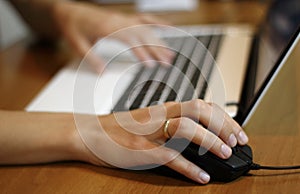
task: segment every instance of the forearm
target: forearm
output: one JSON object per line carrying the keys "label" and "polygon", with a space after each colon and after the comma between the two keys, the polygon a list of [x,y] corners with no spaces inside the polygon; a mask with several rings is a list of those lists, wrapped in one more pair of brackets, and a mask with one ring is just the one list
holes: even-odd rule
{"label": "forearm", "polygon": [[79,151],[83,145],[77,133],[74,122],[73,115],[69,114],[34,113],[10,111],[0,111],[0,164],[18,164],[41,163],[66,160],[83,160],[84,156],[80,155]]}
{"label": "forearm", "polygon": [[60,33],[57,26],[53,13],[53,11],[55,8],[56,4],[62,1],[63,0],[10,0],[10,1],[15,7],[17,9],[24,19],[39,36],[52,39],[59,37]]}

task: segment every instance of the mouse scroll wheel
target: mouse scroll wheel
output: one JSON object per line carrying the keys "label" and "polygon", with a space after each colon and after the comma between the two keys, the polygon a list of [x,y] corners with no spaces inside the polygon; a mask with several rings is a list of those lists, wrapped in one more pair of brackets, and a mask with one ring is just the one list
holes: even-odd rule
{"label": "mouse scroll wheel", "polygon": [[232,150],[233,153],[238,153],[239,151],[239,149],[237,147],[233,147]]}

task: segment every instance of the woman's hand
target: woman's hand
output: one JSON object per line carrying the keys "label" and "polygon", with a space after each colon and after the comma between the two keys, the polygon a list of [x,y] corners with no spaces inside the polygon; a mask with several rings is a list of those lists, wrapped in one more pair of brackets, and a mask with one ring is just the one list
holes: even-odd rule
{"label": "woman's hand", "polygon": [[[120,112],[103,116],[63,113],[46,113],[7,111],[0,111],[0,146],[0,164],[28,164],[54,162],[54,161],[77,160],[88,162],[96,165],[132,169],[144,169],[161,165],[165,165],[193,180],[200,183],[207,183],[210,178],[208,174],[185,158],[177,151],[165,145],[174,138],[184,138],[202,146],[221,158],[229,158],[232,152],[230,148],[238,143],[242,145],[248,143],[248,138],[239,125],[216,105],[206,103],[200,100],[194,100],[181,103],[170,102],[160,105],[153,106],[128,112]],[[180,147],[181,151],[188,145]]]}
{"label": "woman's hand", "polygon": [[[209,175],[197,166],[189,161],[174,150],[165,146],[165,142],[169,141],[167,136],[170,135],[170,138],[185,138],[207,149],[221,158],[225,159],[231,156],[232,152],[230,147],[234,147],[238,143],[242,145],[248,143],[248,138],[239,125],[216,105],[206,103],[200,100],[192,100],[192,101],[181,103],[170,102],[164,104],[136,110],[129,112],[120,112],[97,118],[85,115],[75,115],[75,120],[79,134],[84,143],[75,145],[83,145],[78,147],[80,159],[98,165],[102,165],[126,168],[142,167],[146,165],[154,164],[165,165],[193,180],[200,183],[207,183],[210,179]],[[164,123],[169,120],[168,126]],[[77,137],[77,141],[81,138]]]}
{"label": "woman's hand", "polygon": [[[61,1],[56,3],[53,9],[55,20],[63,36],[81,57],[84,57],[98,39],[109,35],[119,30],[143,24],[164,24],[164,22],[152,17],[140,15],[127,15],[111,11],[108,11],[96,5],[89,3],[66,1]],[[116,38],[131,46],[151,44],[156,45],[165,45],[163,41],[154,36],[150,28],[144,27],[132,30],[129,29],[113,38]],[[158,60],[167,63],[171,63],[173,53],[169,49],[162,47],[140,46],[132,49],[133,52],[139,60],[144,61]],[[102,72],[104,63],[99,57],[89,53],[88,58],[89,62],[98,72]]]}

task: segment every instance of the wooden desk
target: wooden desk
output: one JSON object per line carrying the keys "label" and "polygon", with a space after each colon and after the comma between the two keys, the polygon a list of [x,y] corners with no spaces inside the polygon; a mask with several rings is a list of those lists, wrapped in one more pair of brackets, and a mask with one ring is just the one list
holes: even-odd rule
{"label": "wooden desk", "polygon": [[[212,183],[203,187],[193,183],[143,172],[138,172],[101,168],[77,162],[63,162],[54,164],[19,166],[8,166],[0,167],[0,193],[297,193],[300,189],[300,172],[296,171],[266,172],[268,171],[251,172],[252,176],[246,176],[227,184]],[[0,108],[14,110],[23,109],[59,69],[62,65],[67,64],[70,54],[62,50],[39,46],[29,46],[25,40],[0,53]],[[276,128],[276,124],[272,123],[275,130],[271,133],[264,133],[264,129],[258,129],[248,132],[254,155],[254,160],[262,164],[278,165],[291,164],[300,164],[300,137],[297,110],[300,110],[297,101],[293,110],[289,114],[291,119],[283,119],[279,121],[281,127]],[[244,22],[256,25],[261,21],[266,5],[253,1],[242,1],[238,3],[213,1],[207,2],[200,2],[199,10],[192,12],[186,12],[162,14],[156,14],[161,17],[168,19],[175,24],[216,23],[237,23]],[[133,8],[130,4],[121,6],[106,6],[110,8],[116,8],[128,12],[132,12]],[[295,89],[300,95],[300,85],[295,83]]]}

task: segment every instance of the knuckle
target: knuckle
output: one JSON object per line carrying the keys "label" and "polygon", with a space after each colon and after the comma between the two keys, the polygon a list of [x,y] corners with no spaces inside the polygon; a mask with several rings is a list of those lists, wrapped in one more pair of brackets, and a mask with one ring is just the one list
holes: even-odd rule
{"label": "knuckle", "polygon": [[[177,134],[178,136],[186,138],[190,140],[192,140],[192,139],[195,134],[197,130],[197,128],[194,124],[194,121],[189,118],[185,117],[180,117],[182,118],[177,119],[176,124],[177,128]],[[176,134],[174,134],[175,135],[176,137]]]}
{"label": "knuckle", "polygon": [[172,125],[173,125],[175,129],[180,129],[182,130],[188,128],[190,124],[191,119],[190,119],[186,117],[179,117],[181,118],[172,119],[174,120]]}
{"label": "knuckle", "polygon": [[189,128],[191,120],[192,119],[190,119],[186,117],[181,117],[178,122],[179,122],[178,125],[179,128],[184,129]]}
{"label": "knuckle", "polygon": [[199,112],[204,110],[204,112],[207,108],[207,102],[206,104],[203,100],[197,99],[193,100],[191,102],[191,108],[195,111]]}
{"label": "knuckle", "polygon": [[203,144],[207,146],[206,147],[209,145],[215,145],[220,143],[218,136],[217,136],[213,133],[209,131],[204,131],[202,141]]}
{"label": "knuckle", "polygon": [[185,174],[189,175],[193,175],[193,172],[197,172],[196,171],[195,167],[193,163],[188,163],[185,167],[184,169],[185,173]]}
{"label": "knuckle", "polygon": [[167,108],[170,108],[175,106],[178,105],[178,102],[171,101],[173,102],[166,102],[165,105]]}
{"label": "knuckle", "polygon": [[212,106],[219,106],[214,102],[209,102],[208,104]]}

